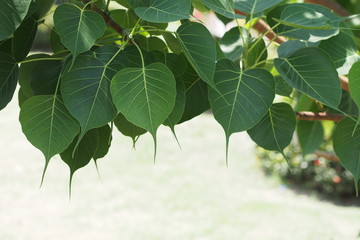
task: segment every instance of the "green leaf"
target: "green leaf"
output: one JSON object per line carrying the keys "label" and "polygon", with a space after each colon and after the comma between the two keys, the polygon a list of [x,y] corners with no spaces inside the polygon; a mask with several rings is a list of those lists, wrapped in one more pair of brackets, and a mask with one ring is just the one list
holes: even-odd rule
{"label": "green leaf", "polygon": [[245,18],[245,16],[237,14],[234,13],[234,4],[233,0],[202,0],[206,7],[213,10],[219,14],[220,14],[228,18],[232,18],[243,19]]}
{"label": "green leaf", "polygon": [[[123,68],[121,55],[113,56],[114,52],[113,46],[107,46],[98,50],[97,57],[87,56],[79,56],[75,61],[72,69],[63,76],[61,83],[61,92],[66,106],[70,113],[79,121],[81,128],[80,140],[89,129],[100,127],[113,120],[117,116],[117,111],[112,101],[110,93],[110,81],[117,71]],[[111,54],[106,54],[108,50]]]}
{"label": "green leaf", "polygon": [[235,8],[240,10],[248,14],[254,14],[265,10],[270,8],[283,1],[284,0],[234,0],[235,6]]}
{"label": "green leaf", "polygon": [[152,51],[156,50],[164,52],[167,52],[167,47],[166,45],[160,38],[156,37],[148,37],[148,38],[141,35],[135,35],[134,38],[138,45],[145,50],[149,52]]}
{"label": "green leaf", "polygon": [[55,91],[62,67],[62,62],[57,60],[49,60],[45,61],[37,61],[32,68],[30,75],[27,80],[30,80],[31,88],[35,95],[50,95],[55,94]]}
{"label": "green leaf", "polygon": [[298,50],[303,48],[312,47],[316,47],[320,44],[317,42],[311,42],[296,40],[291,40],[281,44],[277,50],[279,58],[285,58],[289,56]]}
{"label": "green leaf", "polygon": [[118,72],[113,78],[111,85],[111,93],[115,104],[118,110],[132,123],[140,127],[145,129],[151,133],[154,139],[156,152],[156,132],[158,128],[170,114],[175,104],[176,92],[176,83],[172,73],[163,63],[154,63],[142,68],[126,68]]}
{"label": "green leaf", "polygon": [[178,39],[171,33],[166,32],[162,32],[162,35],[168,46],[171,51],[176,54],[180,54],[182,50],[182,48]]}
{"label": "green leaf", "polygon": [[147,21],[151,22],[164,23],[171,22],[183,19],[188,19],[191,6],[190,0],[178,0],[174,2],[173,0],[149,0],[148,3],[141,4],[140,7],[135,8],[135,13],[141,18]]}
{"label": "green leaf", "polygon": [[173,73],[175,77],[178,77],[182,75],[186,71],[186,67],[187,65],[186,60],[182,56],[171,53],[166,53],[158,51],[153,51],[151,52],[150,52],[146,59],[149,64],[151,63],[158,62],[164,63]]}
{"label": "green leaf", "polygon": [[89,11],[81,9],[74,5],[68,4],[64,4],[57,7],[54,14],[54,21],[55,27],[59,35],[64,46],[72,52],[74,58],[79,54],[87,51],[94,45],[95,41],[103,35],[105,31],[106,26],[104,21],[100,14],[93,11]]}
{"label": "green leaf", "polygon": [[303,155],[310,154],[317,150],[324,140],[324,130],[322,125],[321,122],[317,121],[313,121],[299,120],[297,126],[297,133],[299,142],[303,152]]}
{"label": "green leaf", "polygon": [[234,27],[227,32],[225,34],[220,40],[219,42],[220,46],[226,57],[233,61],[238,61],[243,53],[244,48],[244,44],[247,45],[248,39],[248,33],[247,29],[243,28],[241,28],[241,34],[238,27]]}
{"label": "green leaf", "polygon": [[97,147],[95,152],[93,158],[95,161],[95,162],[99,159],[105,157],[109,150],[111,144],[112,138],[112,131],[109,125],[107,123],[106,125],[100,128],[93,129],[97,131],[98,138],[97,139]]}
{"label": "green leaf", "polygon": [[178,78],[184,82],[185,88],[186,99],[184,112],[180,121],[178,122],[181,123],[187,121],[201,114],[210,108],[210,104],[208,98],[208,85],[203,81],[201,79],[192,67],[188,64],[186,71],[183,75]]}
{"label": "green leaf", "polygon": [[0,110],[6,107],[7,105],[11,100],[15,91],[18,79],[18,65],[14,58],[6,53],[0,52],[0,64],[1,68],[0,73]]}
{"label": "green leaf", "polygon": [[18,61],[21,61],[26,58],[32,46],[37,32],[38,24],[34,19],[30,17],[23,21],[17,30],[15,31],[13,40],[12,45],[12,49],[14,58]]}
{"label": "green leaf", "polygon": [[80,136],[76,137],[72,142],[64,151],[60,153],[61,159],[69,166],[70,170],[70,178],[69,187],[70,185],[69,192],[71,197],[71,187],[73,175],[77,170],[87,165],[93,157],[97,149],[98,137],[98,133],[97,129],[92,129],[85,134],[81,139],[78,145],[76,144],[79,140]]}
{"label": "green leaf", "polygon": [[275,81],[275,85],[276,87],[275,92],[276,94],[281,96],[290,97],[291,93],[292,93],[293,89],[281,76],[276,76],[274,77]]}
{"label": "green leaf", "polygon": [[291,106],[285,103],[275,103],[269,108],[268,112],[260,122],[252,128],[247,131],[252,140],[262,147],[268,150],[273,150],[283,152],[284,148],[290,144],[294,132],[296,127],[296,121],[295,114]]}
{"label": "green leaf", "polygon": [[360,107],[360,62],[356,62],[351,68],[348,75],[349,79],[349,89],[351,96],[359,109]]}
{"label": "green leaf", "polygon": [[130,10],[120,9],[114,9],[116,10],[111,10],[110,13],[111,18],[123,28],[125,29],[129,29],[134,28],[138,20],[138,17],[133,10],[129,9]]}
{"label": "green leaf", "polygon": [[267,71],[263,69],[251,69],[243,72],[231,61],[227,59],[223,59],[217,62],[214,80],[216,87],[221,94],[221,96],[215,89],[209,89],[209,98],[215,119],[218,121],[225,131],[227,146],[230,137],[232,133],[244,131],[253,127],[264,117],[272,103],[275,96],[275,83],[272,75]]}
{"label": "green leaf", "polygon": [[[268,54],[267,53],[265,42],[263,39],[258,40],[260,41],[255,41],[250,44],[249,45],[248,49],[250,50],[250,49],[252,50],[248,52],[246,60],[247,64],[247,66],[252,66],[262,61],[267,59]],[[263,66],[258,66],[261,67]]]}
{"label": "green leaf", "polygon": [[215,71],[216,61],[216,48],[215,43],[210,33],[205,26],[201,24],[193,22],[188,22],[183,24],[178,28],[177,33],[179,39],[186,57],[196,72],[197,72],[201,79],[211,86],[215,87],[213,81]]}
{"label": "green leaf", "polygon": [[327,53],[330,57],[334,63],[338,71],[339,75],[347,75],[352,65],[356,62],[360,61],[360,57],[357,52],[357,48],[356,43],[354,40],[354,36],[348,36],[350,35],[341,31],[339,34],[329,39],[325,40],[320,43],[319,47]]}
{"label": "green leaf", "polygon": [[5,39],[15,32],[15,31],[20,25],[22,21],[25,17],[28,11],[31,1],[32,0],[4,0],[0,1],[0,41]]}
{"label": "green leaf", "polygon": [[147,132],[146,130],[135,125],[127,120],[123,114],[119,113],[116,118],[115,117],[114,123],[117,129],[124,135],[132,138],[134,145],[138,137],[146,133]]}
{"label": "green leaf", "polygon": [[43,176],[44,177],[50,159],[55,155],[65,150],[73,140],[79,131],[79,126],[75,119],[70,114],[67,110],[60,96],[46,95],[42,95],[40,96],[35,96],[26,101],[22,106],[19,117],[23,132],[32,145],[39,149],[44,155],[46,160]]}
{"label": "green leaf", "polygon": [[308,95],[324,104],[336,109],[340,103],[341,97],[341,89],[340,84],[336,70],[329,56],[320,49],[314,47],[310,47],[297,50],[287,58],[276,58],[274,61],[274,65],[280,74],[289,85]]}
{"label": "green leaf", "polygon": [[65,50],[67,50],[61,42],[60,36],[58,34],[55,30],[56,29],[52,29],[51,33],[50,34],[50,46],[53,53],[61,52]]}
{"label": "green leaf", "polygon": [[351,172],[354,177],[356,191],[358,196],[359,189],[360,171],[360,128],[356,128],[356,132],[352,131],[354,130],[357,123],[348,118],[346,118],[337,124],[334,134],[333,139],[333,145],[336,155],[340,158],[340,162],[347,170]]}

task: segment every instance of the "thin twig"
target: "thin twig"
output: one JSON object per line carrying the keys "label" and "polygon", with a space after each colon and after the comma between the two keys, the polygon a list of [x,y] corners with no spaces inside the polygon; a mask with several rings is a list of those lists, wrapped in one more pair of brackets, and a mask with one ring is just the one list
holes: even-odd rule
{"label": "thin twig", "polygon": [[338,157],[335,154],[323,151],[317,150],[313,153],[318,157],[322,157],[330,161],[338,162],[340,161]]}
{"label": "thin twig", "polygon": [[328,120],[336,122],[340,121],[346,117],[345,115],[339,114],[332,114],[327,112],[323,112],[317,113],[304,111],[302,112],[296,112],[296,118],[299,120],[308,120],[312,121],[319,120]]}

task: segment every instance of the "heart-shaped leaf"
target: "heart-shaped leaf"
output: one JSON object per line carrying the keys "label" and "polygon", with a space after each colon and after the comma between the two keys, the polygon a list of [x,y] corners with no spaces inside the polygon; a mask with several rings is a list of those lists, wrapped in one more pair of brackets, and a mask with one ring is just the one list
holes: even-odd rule
{"label": "heart-shaped leaf", "polygon": [[0,41],[5,39],[9,36],[15,32],[15,31],[20,25],[22,21],[25,17],[28,11],[31,1],[32,0],[4,0],[0,1],[0,10],[1,8],[0,15]]}
{"label": "heart-shaped leaf", "polygon": [[312,47],[300,49],[285,58],[276,58],[274,61],[274,65],[280,74],[289,85],[293,87],[326,105],[336,109],[341,101],[341,89],[338,75],[333,63],[327,54],[318,48]]}
{"label": "heart-shaped leaf", "polygon": [[0,64],[1,68],[0,75],[0,110],[6,107],[7,105],[11,100],[15,91],[18,79],[18,65],[14,58],[6,53],[0,52]]}
{"label": "heart-shaped leaf", "polygon": [[156,152],[156,132],[158,127],[160,126],[173,110],[175,104],[176,94],[176,84],[175,79],[172,73],[166,65],[159,63],[154,63],[142,68],[125,68],[118,72],[113,78],[111,85],[111,93],[115,104],[117,108],[126,118],[130,122],[150,132],[154,138],[155,146],[155,154]]}
{"label": "heart-shaped leaf", "polygon": [[82,9],[74,5],[68,4],[63,4],[56,8],[54,15],[54,24],[64,46],[72,52],[74,58],[79,54],[87,51],[94,45],[95,41],[99,38],[104,34],[106,25],[101,15],[95,12]]}
{"label": "heart-shaped leaf", "polygon": [[262,147],[268,150],[273,150],[283,152],[284,148],[290,144],[296,125],[296,121],[295,114],[291,106],[285,103],[274,103],[270,108],[267,113],[259,123],[252,128],[247,131],[252,140]]}
{"label": "heart-shaped leaf", "polygon": [[201,79],[211,86],[214,87],[213,79],[214,77],[216,62],[216,48],[215,43],[209,31],[202,24],[193,22],[189,22],[184,24],[183,24],[178,28],[177,33],[179,39],[186,57],[196,72],[197,72]]}
{"label": "heart-shaped leaf", "polygon": [[23,132],[29,141],[44,154],[46,163],[44,168],[43,177],[46,171],[50,158],[66,149],[73,140],[79,131],[79,126],[77,122],[70,114],[66,108],[61,97],[52,95],[43,95],[39,96],[35,96],[26,101],[22,106],[19,117]]}
{"label": "heart-shaped leaf", "polygon": [[357,194],[357,196],[359,191],[360,169],[360,128],[358,128],[354,131],[355,127],[357,123],[349,118],[345,118],[337,124],[334,134],[333,139],[333,145],[336,155],[340,158],[340,162],[345,168],[351,172],[354,177],[355,186]]}
{"label": "heart-shaped leaf", "polygon": [[143,4],[139,7],[135,8],[135,13],[141,18],[145,20],[150,22],[165,23],[189,18],[189,14],[191,6],[190,0],[179,0],[175,1],[171,0],[151,0],[147,3]]}
{"label": "heart-shaped leaf", "polygon": [[209,98],[212,110],[215,118],[223,128],[225,132],[227,145],[230,137],[232,133],[244,131],[249,129],[256,125],[264,116],[267,112],[272,103],[275,96],[275,84],[273,76],[267,71],[263,69],[251,69],[243,72],[231,61],[227,59],[223,59],[217,62],[214,80],[217,91],[213,89],[209,89]]}

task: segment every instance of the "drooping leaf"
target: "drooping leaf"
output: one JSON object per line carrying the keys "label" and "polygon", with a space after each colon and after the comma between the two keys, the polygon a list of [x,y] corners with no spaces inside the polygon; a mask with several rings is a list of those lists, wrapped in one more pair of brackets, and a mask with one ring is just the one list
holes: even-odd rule
{"label": "drooping leaf", "polygon": [[6,53],[0,52],[0,67],[1,65],[0,74],[0,110],[6,107],[7,105],[11,100],[15,91],[18,80],[18,65],[14,58]]}
{"label": "drooping leaf", "polygon": [[96,161],[101,158],[105,157],[109,150],[111,144],[112,138],[112,132],[110,127],[107,123],[105,126],[99,128],[93,129],[96,130],[98,135],[97,142],[97,147],[93,157],[94,160]]}
{"label": "drooping leaf", "polygon": [[297,126],[297,134],[298,138],[303,154],[303,155],[310,154],[317,150],[324,140],[324,130],[322,125],[321,122],[317,121],[313,121],[299,120]]}
{"label": "drooping leaf", "polygon": [[46,61],[37,61],[32,68],[32,70],[28,78],[30,82],[31,88],[35,95],[50,95],[55,94],[55,91],[62,67],[62,62],[57,60],[50,60]]}
{"label": "drooping leaf", "polygon": [[354,177],[355,186],[357,194],[357,196],[359,191],[360,169],[360,128],[356,128],[356,131],[354,131],[356,124],[354,121],[349,118],[345,118],[345,119],[339,122],[336,127],[333,138],[333,145],[336,155],[340,158],[340,162],[347,170],[351,172]]}
{"label": "drooping leaf", "polygon": [[47,95],[42,95],[40,96],[35,96],[26,101],[22,106],[19,117],[22,128],[22,130],[29,141],[44,154],[46,160],[43,176],[44,177],[45,172],[51,157],[65,150],[73,140],[79,131],[79,126],[77,122],[70,114],[63,103],[61,96]]}
{"label": "drooping leaf", "polygon": [[247,131],[252,140],[262,147],[268,150],[272,150],[276,151],[283,152],[284,148],[290,144],[294,132],[296,127],[296,121],[295,114],[291,106],[285,103],[274,103],[270,108],[267,113],[259,123],[252,128]]}
{"label": "drooping leaf", "polygon": [[267,71],[263,69],[251,69],[243,72],[231,61],[227,59],[223,59],[217,62],[214,80],[217,89],[223,95],[220,95],[215,89],[209,89],[209,99],[214,116],[217,121],[223,128],[225,132],[227,145],[230,137],[232,133],[244,131],[253,127],[264,117],[272,103],[275,96],[275,83],[272,75]]}
{"label": "drooping leaf", "polygon": [[351,96],[359,109],[360,107],[360,62],[356,62],[351,68],[348,75],[349,79],[349,89]]}
{"label": "drooping leaf", "polygon": [[265,10],[270,8],[283,1],[284,0],[234,0],[235,6],[235,8],[239,10],[248,14],[254,14]]}
{"label": "drooping leaf", "polygon": [[245,16],[237,14],[234,13],[234,4],[233,0],[202,0],[206,7],[213,10],[217,13],[222,15],[228,18],[232,18],[243,19],[245,18]]}
{"label": "drooping leaf", "polygon": [[189,13],[191,8],[191,4],[190,0],[179,0],[175,1],[169,0],[149,0],[140,6],[135,9],[135,13],[141,18],[145,20],[150,22],[165,23],[189,18]]}
{"label": "drooping leaf", "polygon": [[275,81],[275,87],[276,85],[275,93],[281,96],[290,97],[291,93],[292,93],[293,89],[281,76],[276,76],[274,77]]}
{"label": "drooping leaf", "polygon": [[308,95],[324,104],[332,107],[336,109],[340,103],[341,97],[341,89],[340,84],[336,70],[331,60],[328,55],[318,48],[312,47],[297,50],[289,56],[285,58],[277,58],[274,60],[274,64],[279,73],[289,85]]}
{"label": "drooping leaf", "polygon": [[156,148],[156,132],[158,128],[170,114],[175,104],[176,92],[176,83],[172,72],[163,63],[154,63],[142,68],[126,68],[118,72],[113,78],[111,85],[111,92],[113,100],[118,110],[132,123],[150,132],[154,138],[155,146]]}
{"label": "drooping leaf", "polygon": [[62,160],[69,166],[70,170],[70,181],[69,185],[70,187],[69,191],[71,196],[71,189],[72,179],[75,172],[79,169],[86,166],[94,156],[97,149],[98,138],[98,134],[97,129],[92,129],[85,134],[81,139],[78,145],[77,144],[79,136],[73,140],[69,146],[62,152],[60,154]]}
{"label": "drooping leaf", "polygon": [[219,42],[220,46],[226,57],[233,61],[239,60],[239,59],[243,53],[244,47],[244,45],[247,45],[248,39],[248,33],[247,29],[243,28],[241,28],[241,34],[238,27],[235,27],[225,33],[225,35],[221,38]]}
{"label": "drooping leaf", "polygon": [[[111,57],[114,53],[114,48],[111,46],[106,46],[99,50],[98,49],[97,57],[85,56],[79,56],[75,61],[72,69],[63,76],[61,84],[61,92],[66,106],[70,113],[79,121],[81,128],[81,133],[80,138],[90,129],[100,127],[111,121],[116,117],[117,111],[112,101],[110,93],[110,81],[117,71],[123,68],[122,60],[123,58],[121,54]],[[110,50],[110,54],[105,53]]]}
{"label": "drooping leaf", "polygon": [[215,71],[216,62],[216,48],[215,43],[209,31],[202,24],[193,22],[188,22],[183,24],[178,28],[177,33],[178,38],[181,44],[185,55],[188,60],[201,79],[211,86],[214,86],[213,79]]}
{"label": "drooping leaf", "polygon": [[356,62],[360,61],[360,57],[357,52],[357,48],[356,43],[352,37],[346,33],[340,32],[339,34],[329,39],[325,40],[320,43],[319,47],[327,53],[330,57],[334,63],[338,71],[339,75],[347,75],[352,65]]}
{"label": "drooping leaf", "polygon": [[3,0],[1,1],[0,2],[0,10],[1,8],[0,15],[0,41],[5,39],[15,32],[15,31],[20,25],[22,21],[25,17],[28,11],[31,1],[32,0]]}
{"label": "drooping leaf", "polygon": [[23,21],[17,30],[15,31],[13,40],[12,45],[12,49],[14,58],[18,61],[21,61],[26,58],[33,44],[37,32],[38,24],[36,20],[30,17]]}
{"label": "drooping leaf", "polygon": [[54,15],[54,21],[55,27],[59,35],[64,46],[71,51],[74,57],[81,53],[88,51],[94,44],[96,40],[104,34],[106,25],[101,15],[93,11],[84,10],[74,5],[68,4],[63,4],[56,8]]}
{"label": "drooping leaf", "polygon": [[135,125],[127,120],[123,114],[119,113],[116,118],[115,117],[114,123],[116,127],[122,134],[131,138],[132,138],[134,145],[138,137],[146,133],[147,132],[146,130]]}

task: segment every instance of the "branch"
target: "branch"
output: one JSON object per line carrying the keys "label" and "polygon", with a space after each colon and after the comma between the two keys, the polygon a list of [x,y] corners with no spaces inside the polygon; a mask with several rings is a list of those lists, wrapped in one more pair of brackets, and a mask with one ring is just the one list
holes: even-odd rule
{"label": "branch", "polygon": [[349,12],[345,9],[339,4],[333,0],[306,0],[304,1],[308,3],[312,3],[316,4],[321,5],[328,8],[332,10],[336,13],[341,16],[347,16],[351,15],[350,12]]}
{"label": "branch", "polygon": [[317,150],[313,153],[318,157],[322,157],[330,161],[338,162],[340,161],[338,157],[334,154],[318,150]]}
{"label": "branch", "polygon": [[322,112],[318,113],[310,112],[302,111],[304,112],[296,112],[296,118],[299,120],[308,120],[312,121],[319,120],[328,120],[336,122],[341,121],[344,117],[345,119],[345,115],[337,114],[333,114],[326,112]]}

